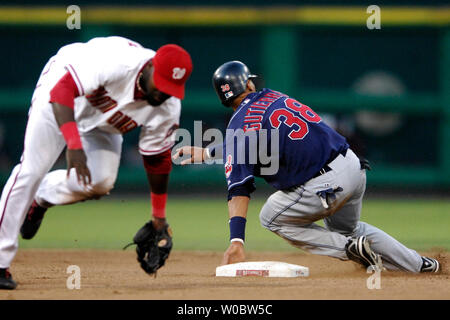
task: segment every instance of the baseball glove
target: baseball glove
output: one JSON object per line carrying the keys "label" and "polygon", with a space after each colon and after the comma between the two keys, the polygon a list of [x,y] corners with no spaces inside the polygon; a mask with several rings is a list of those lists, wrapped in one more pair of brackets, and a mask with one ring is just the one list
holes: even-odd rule
{"label": "baseball glove", "polygon": [[173,246],[171,230],[167,224],[162,230],[156,230],[153,226],[152,221],[146,223],[143,227],[139,229],[133,239],[133,243],[129,244],[136,244],[137,259],[142,269],[147,273],[151,275],[156,273],[158,269],[162,267],[167,259]]}

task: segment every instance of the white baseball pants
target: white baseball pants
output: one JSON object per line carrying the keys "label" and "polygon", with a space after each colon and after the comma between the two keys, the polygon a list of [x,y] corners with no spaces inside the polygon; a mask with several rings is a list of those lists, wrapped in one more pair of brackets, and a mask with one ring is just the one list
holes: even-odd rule
{"label": "white baseball pants", "polygon": [[91,174],[92,184],[86,188],[78,183],[74,169],[71,170],[69,178],[66,178],[66,170],[57,170],[49,172],[65,147],[65,142],[55,120],[51,105],[48,101],[48,92],[41,95],[36,95],[30,112],[25,135],[24,148],[20,162],[13,170],[3,190],[0,202],[0,269],[9,267],[18,249],[18,237],[20,229],[29,208],[35,198],[40,205],[46,206],[70,204],[83,200],[99,197],[106,194],[112,189],[117,176],[120,160],[122,138],[121,134],[112,134],[94,130],[81,136],[83,145],[87,158],[87,164]]}

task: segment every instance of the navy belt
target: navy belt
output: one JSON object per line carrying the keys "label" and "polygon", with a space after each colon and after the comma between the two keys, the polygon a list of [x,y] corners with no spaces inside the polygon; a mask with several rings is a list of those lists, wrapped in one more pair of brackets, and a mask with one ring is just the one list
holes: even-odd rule
{"label": "navy belt", "polygon": [[[316,178],[332,170],[333,169],[329,167],[328,164],[335,160],[337,157],[336,155],[336,157],[326,162],[326,163],[311,179]],[[338,154],[342,154],[345,158],[348,149],[346,149],[342,151]]]}
{"label": "navy belt", "polygon": [[325,166],[321,168],[312,178],[312,179],[315,178],[319,177],[319,176],[324,174],[332,170],[328,165],[323,165]]}

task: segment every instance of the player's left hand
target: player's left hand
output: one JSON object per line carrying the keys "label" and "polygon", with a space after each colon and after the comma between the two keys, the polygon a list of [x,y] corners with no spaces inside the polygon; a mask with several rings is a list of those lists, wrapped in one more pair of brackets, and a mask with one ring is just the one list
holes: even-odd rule
{"label": "player's left hand", "polygon": [[172,232],[168,224],[165,224],[162,228],[156,229],[151,220],[141,228],[138,231],[134,237],[133,243],[137,245],[136,249],[137,255],[137,259],[142,269],[149,274],[155,274],[159,268],[163,266],[168,258],[173,245],[172,236]]}
{"label": "player's left hand", "polygon": [[245,253],[244,246],[242,243],[238,242],[232,242],[228,248],[224,253],[221,265],[231,264],[245,261]]}

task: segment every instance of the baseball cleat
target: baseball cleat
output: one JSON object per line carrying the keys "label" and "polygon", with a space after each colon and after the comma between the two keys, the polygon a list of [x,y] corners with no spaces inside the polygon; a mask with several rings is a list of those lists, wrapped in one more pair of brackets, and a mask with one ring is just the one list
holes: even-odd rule
{"label": "baseball cleat", "polygon": [[347,243],[345,247],[346,253],[349,259],[354,261],[362,265],[367,268],[371,266],[377,270],[383,270],[383,266],[381,256],[372,251],[369,241],[365,236],[354,238],[350,238]]}
{"label": "baseball cleat", "polygon": [[42,207],[34,200],[28,211],[27,215],[20,230],[21,235],[23,239],[32,239],[37,232],[42,222],[44,215],[47,210],[47,208]]}
{"label": "baseball cleat", "polygon": [[435,259],[427,257],[422,257],[422,262],[423,260],[422,266],[420,272],[423,273],[427,272],[432,273],[436,273],[440,271],[440,266],[439,262]]}
{"label": "baseball cleat", "polygon": [[13,279],[11,275],[8,270],[9,269],[4,269],[0,268],[0,289],[12,290],[16,288],[17,286],[16,282]]}

